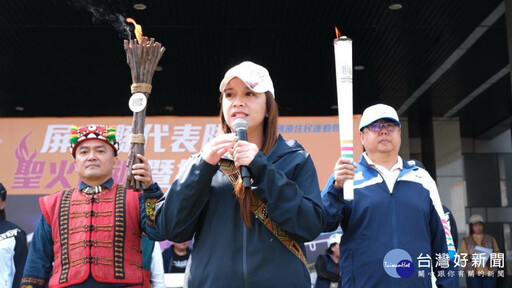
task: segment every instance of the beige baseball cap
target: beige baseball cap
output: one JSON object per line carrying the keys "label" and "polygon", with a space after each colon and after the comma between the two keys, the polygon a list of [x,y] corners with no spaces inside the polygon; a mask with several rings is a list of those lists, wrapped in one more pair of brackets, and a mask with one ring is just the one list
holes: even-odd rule
{"label": "beige baseball cap", "polygon": [[470,217],[469,222],[470,224],[481,223],[485,223],[484,220],[483,216],[482,216],[478,214],[475,214]]}

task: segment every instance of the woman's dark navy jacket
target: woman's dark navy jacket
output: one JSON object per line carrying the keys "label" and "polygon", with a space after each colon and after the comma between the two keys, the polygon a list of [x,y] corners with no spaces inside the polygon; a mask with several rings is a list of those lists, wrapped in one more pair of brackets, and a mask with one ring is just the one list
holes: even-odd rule
{"label": "woman's dark navy jacket", "polygon": [[[235,196],[233,187],[227,176],[220,170],[218,165],[212,165],[203,160],[200,154],[192,156],[182,167],[176,179],[169,190],[157,205],[156,223],[159,230],[171,241],[183,242],[194,238],[194,245],[189,264],[188,287],[237,287],[310,287],[310,277],[305,265],[286,247],[257,219],[253,219],[253,227],[249,228],[243,223],[238,202]],[[325,214],[321,199],[316,169],[310,156],[297,141],[285,141],[280,135],[271,152],[266,156],[260,151],[248,167],[252,176],[254,194],[266,204],[270,218],[291,237],[299,243],[304,252],[304,242],[314,240],[321,232],[325,218]]]}

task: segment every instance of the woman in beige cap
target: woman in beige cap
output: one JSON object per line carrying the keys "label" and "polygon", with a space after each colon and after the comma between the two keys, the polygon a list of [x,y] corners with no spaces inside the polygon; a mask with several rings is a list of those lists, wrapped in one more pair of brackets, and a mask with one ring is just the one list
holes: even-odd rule
{"label": "woman in beige cap", "polygon": [[[499,248],[494,237],[484,233],[484,220],[481,215],[475,214],[470,217],[469,224],[470,235],[464,238],[461,244],[459,253],[463,260],[463,255],[467,255],[467,261],[465,269],[467,288],[479,287],[486,288],[492,288],[496,287],[496,273],[495,268],[491,268],[490,265],[491,262],[488,258],[484,265],[480,263],[479,259],[475,259],[476,263],[473,265],[473,254],[480,255],[486,251],[493,251],[488,253],[499,253]],[[485,256],[487,257],[491,256],[489,254]]]}

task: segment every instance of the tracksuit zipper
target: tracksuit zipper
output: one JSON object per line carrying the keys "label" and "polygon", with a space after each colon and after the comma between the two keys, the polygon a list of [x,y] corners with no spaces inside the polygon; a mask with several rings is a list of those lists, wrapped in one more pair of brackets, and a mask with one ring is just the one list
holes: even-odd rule
{"label": "tracksuit zipper", "polygon": [[247,227],[243,222],[242,224],[242,228],[243,236],[242,234],[243,240],[243,244],[242,259],[243,279],[243,287],[246,288],[248,287],[247,276]]}

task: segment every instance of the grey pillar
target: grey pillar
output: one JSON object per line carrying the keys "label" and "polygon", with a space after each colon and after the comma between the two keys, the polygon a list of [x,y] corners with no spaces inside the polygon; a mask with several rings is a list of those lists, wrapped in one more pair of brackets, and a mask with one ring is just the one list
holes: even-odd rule
{"label": "grey pillar", "polygon": [[436,180],[440,196],[443,204],[447,206],[452,212],[457,223],[459,235],[466,235],[465,212],[466,200],[466,190],[463,175],[464,177],[459,119],[455,118],[446,119],[442,118],[434,118],[432,122],[432,126],[436,168]]}

